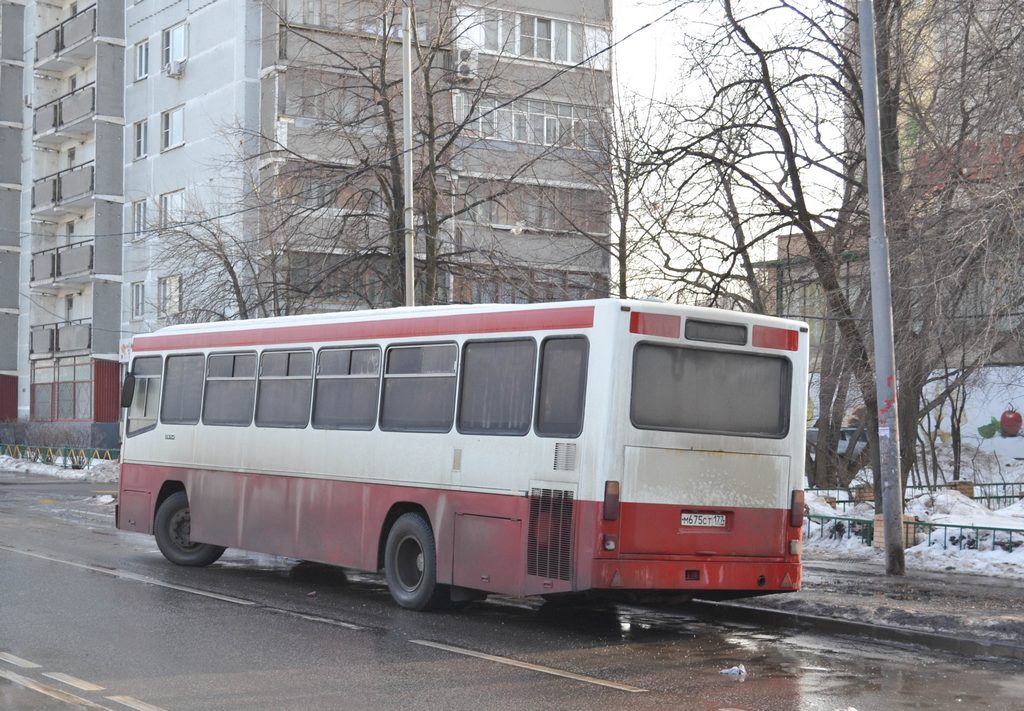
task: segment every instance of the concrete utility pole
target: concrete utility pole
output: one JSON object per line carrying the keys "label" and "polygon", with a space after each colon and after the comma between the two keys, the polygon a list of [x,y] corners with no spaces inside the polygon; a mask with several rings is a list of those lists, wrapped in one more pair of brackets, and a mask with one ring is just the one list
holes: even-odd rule
{"label": "concrete utility pole", "polygon": [[859,16],[870,226],[869,250],[876,388],[878,407],[878,437],[881,470],[886,570],[887,575],[904,575],[905,569],[903,522],[903,504],[899,452],[898,411],[892,319],[890,264],[885,226],[883,183],[873,6],[872,0],[859,0]]}
{"label": "concrete utility pole", "polygon": [[412,60],[411,37],[413,31],[412,10],[407,4],[402,12],[403,62],[403,155],[405,258],[405,306],[415,306],[414,251],[414,221],[412,171]]}

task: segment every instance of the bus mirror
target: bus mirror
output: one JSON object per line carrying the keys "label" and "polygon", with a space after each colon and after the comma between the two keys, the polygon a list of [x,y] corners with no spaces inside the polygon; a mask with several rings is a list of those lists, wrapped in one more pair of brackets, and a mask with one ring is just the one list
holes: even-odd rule
{"label": "bus mirror", "polygon": [[122,408],[128,408],[131,406],[133,399],[135,387],[135,376],[129,372],[125,377],[122,387],[120,399],[120,404]]}

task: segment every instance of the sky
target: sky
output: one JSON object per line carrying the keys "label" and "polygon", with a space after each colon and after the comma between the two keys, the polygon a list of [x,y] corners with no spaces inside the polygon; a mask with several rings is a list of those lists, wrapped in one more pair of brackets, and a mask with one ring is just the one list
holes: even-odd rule
{"label": "sky", "polygon": [[[676,40],[679,31],[678,24],[685,11],[677,10],[674,14],[655,22],[652,26],[642,30],[615,48],[615,56],[619,78],[622,85],[637,93],[648,96],[662,96],[671,89],[676,80],[675,66]],[[615,40],[619,40],[640,27],[664,14],[672,6],[658,0],[615,0],[613,10]]]}

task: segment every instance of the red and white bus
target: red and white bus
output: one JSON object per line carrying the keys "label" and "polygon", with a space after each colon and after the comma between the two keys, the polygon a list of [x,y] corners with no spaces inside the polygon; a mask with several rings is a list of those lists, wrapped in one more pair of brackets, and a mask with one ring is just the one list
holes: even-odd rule
{"label": "red and white bus", "polygon": [[153,534],[167,559],[182,565],[207,565],[234,547],[368,571],[383,571],[393,598],[406,608],[426,609],[496,593],[519,596],[590,592],[625,598],[665,592],[709,598],[798,590],[800,584],[808,337],[805,324],[771,317],[642,301],[608,299],[551,304],[420,307],[175,326],[135,337],[122,403],[127,409],[117,521],[119,529]]}

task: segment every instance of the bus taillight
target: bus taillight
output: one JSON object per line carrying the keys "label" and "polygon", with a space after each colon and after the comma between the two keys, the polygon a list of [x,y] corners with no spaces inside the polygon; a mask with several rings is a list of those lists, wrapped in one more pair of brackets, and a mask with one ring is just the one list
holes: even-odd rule
{"label": "bus taillight", "polygon": [[620,486],[618,481],[606,481],[603,506],[603,520],[610,521],[618,520],[619,516],[619,500]]}
{"label": "bus taillight", "polygon": [[799,331],[788,329],[755,325],[752,330],[752,337],[751,342],[754,347],[768,348],[791,351],[797,351],[799,347]]}
{"label": "bus taillight", "polygon": [[794,490],[792,493],[789,522],[790,526],[795,527],[802,527],[804,516],[804,490]]}

